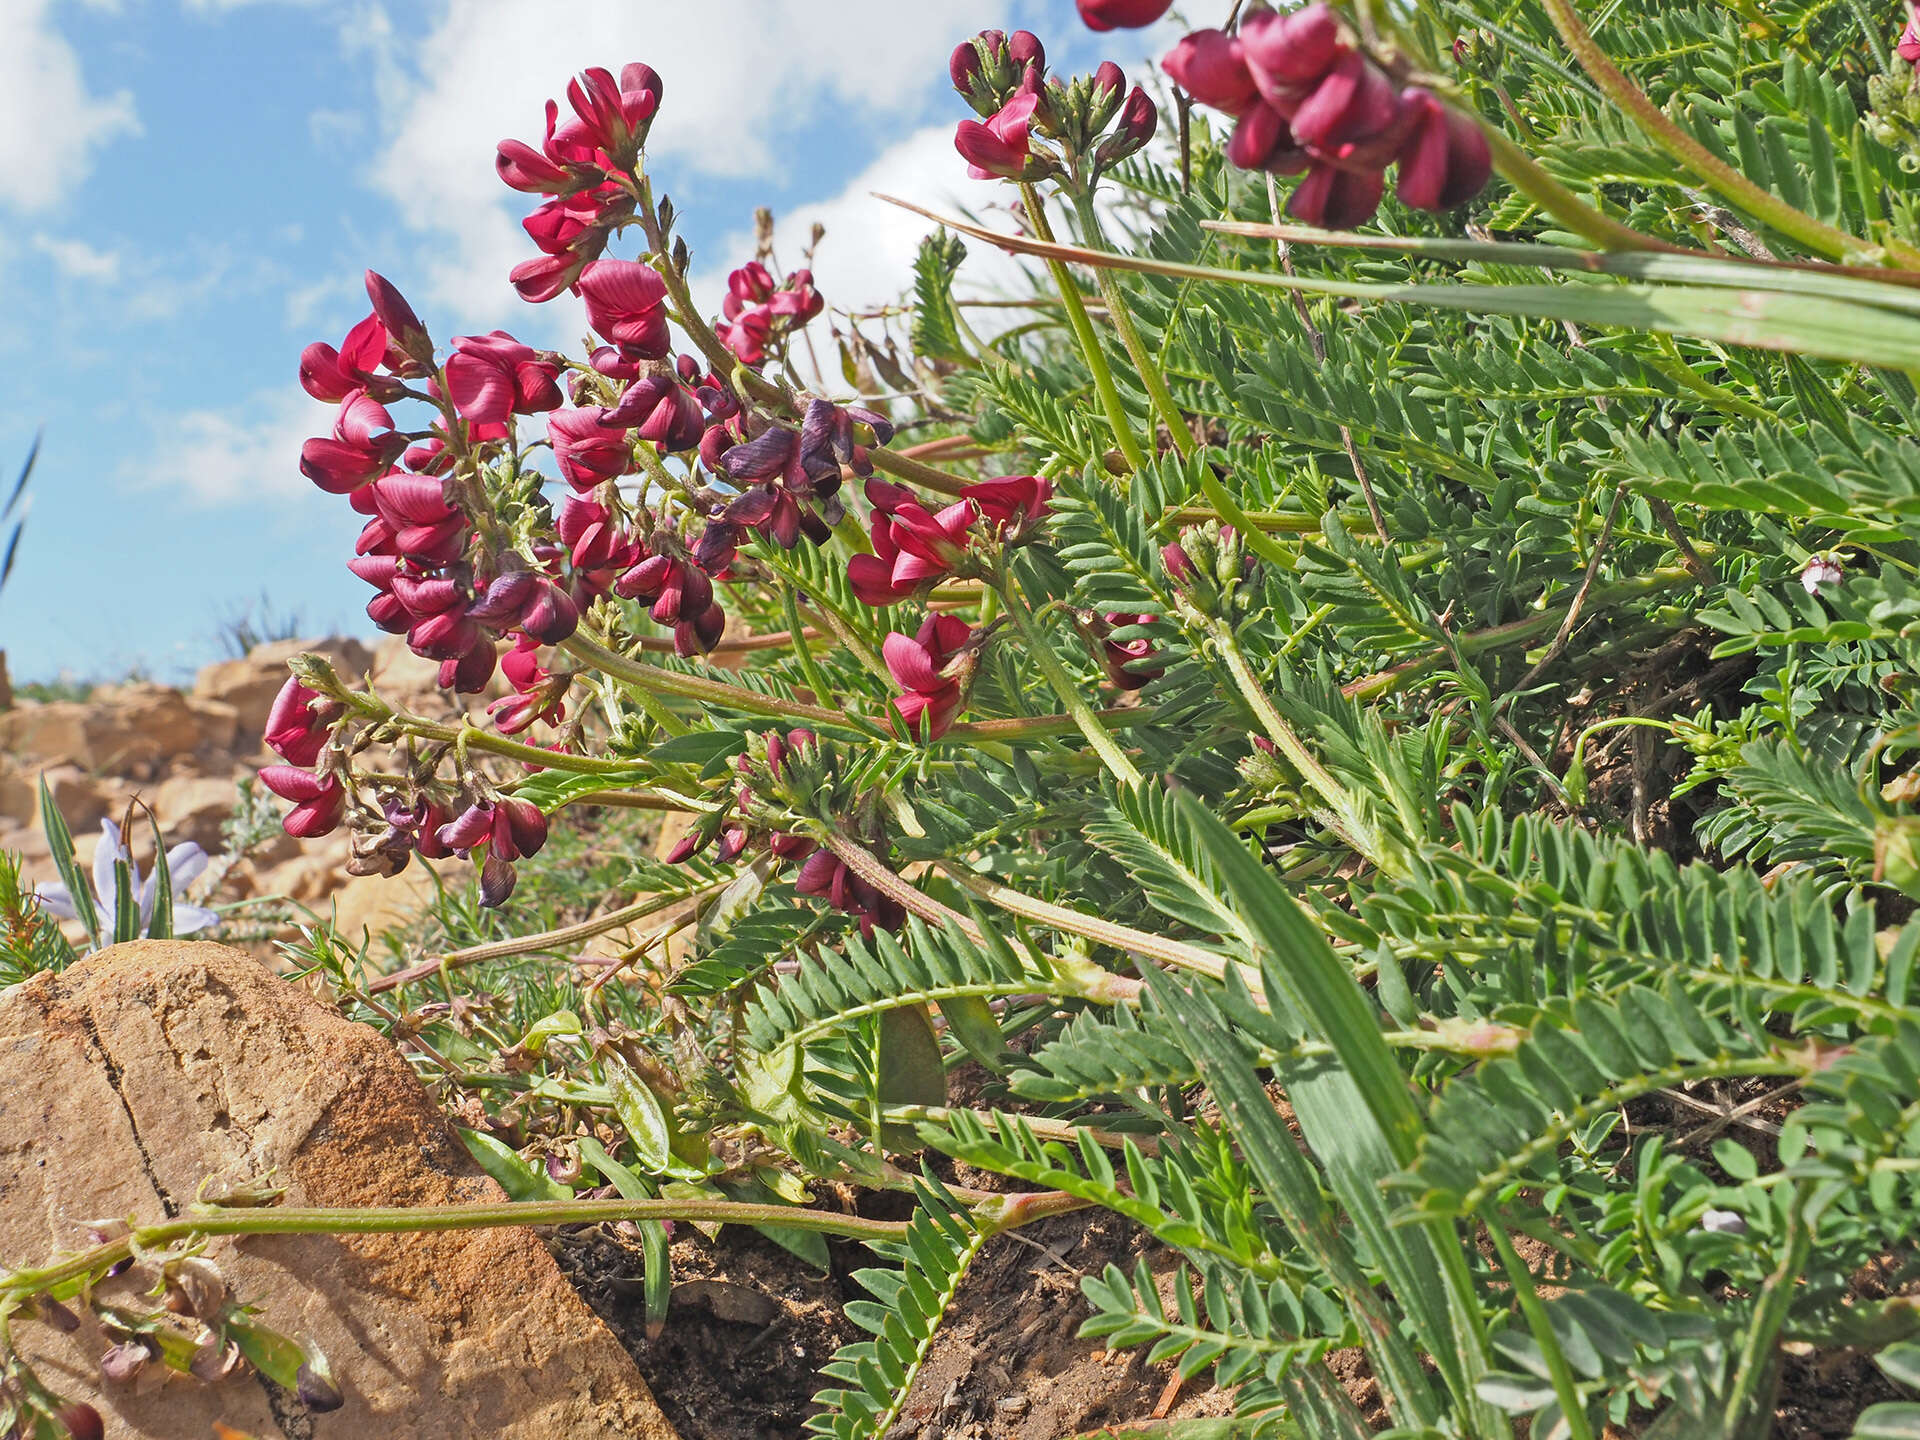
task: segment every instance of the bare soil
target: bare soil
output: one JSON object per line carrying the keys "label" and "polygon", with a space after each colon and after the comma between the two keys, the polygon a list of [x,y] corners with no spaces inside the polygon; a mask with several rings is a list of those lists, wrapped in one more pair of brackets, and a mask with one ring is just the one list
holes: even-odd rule
{"label": "bare soil", "polygon": [[[1172,1365],[1146,1366],[1143,1349],[1109,1354],[1100,1341],[1076,1338],[1087,1311],[1079,1280],[1113,1262],[1130,1269],[1143,1255],[1157,1272],[1171,1272],[1174,1258],[1117,1216],[1090,1212],[1057,1217],[991,1243],[966,1279],[892,1433],[901,1440],[1049,1440],[1153,1417],[1227,1414],[1229,1397],[1201,1381],[1171,1389]],[[865,1297],[850,1272],[874,1263],[861,1246],[834,1244],[834,1274],[824,1275],[753,1232],[730,1227],[714,1242],[683,1225],[672,1241],[675,1293],[664,1332],[653,1340],[643,1333],[639,1248],[602,1229],[557,1238],[558,1257],[575,1285],[631,1352],[666,1413],[687,1440],[795,1440],[803,1434],[814,1393],[831,1383],[817,1372],[839,1346],[862,1335],[841,1316],[845,1300]]]}

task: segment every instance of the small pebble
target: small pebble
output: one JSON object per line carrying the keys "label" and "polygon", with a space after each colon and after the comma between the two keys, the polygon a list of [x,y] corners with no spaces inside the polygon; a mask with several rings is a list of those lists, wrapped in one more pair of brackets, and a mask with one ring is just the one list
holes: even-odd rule
{"label": "small pebble", "polygon": [[1025,1395],[1015,1394],[1002,1398],[996,1402],[996,1409],[1004,1414],[1013,1415],[1019,1415],[1025,1413],[1029,1407],[1030,1402]]}

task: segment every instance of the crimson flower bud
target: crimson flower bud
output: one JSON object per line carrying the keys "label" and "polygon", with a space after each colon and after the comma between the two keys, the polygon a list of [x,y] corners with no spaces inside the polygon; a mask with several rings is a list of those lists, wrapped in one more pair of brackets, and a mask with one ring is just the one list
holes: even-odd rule
{"label": "crimson flower bud", "polygon": [[482,864],[480,878],[480,892],[481,904],[487,908],[497,908],[505,904],[514,891],[517,881],[517,875],[511,863],[490,855]]}
{"label": "crimson flower bud", "polygon": [[1237,118],[1258,100],[1259,92],[1245,58],[1240,39],[1217,29],[1206,29],[1185,36],[1161,61],[1162,69],[1196,101]]}
{"label": "crimson flower bud", "polygon": [[476,694],[484,690],[491,679],[496,666],[496,655],[493,643],[484,638],[460,656],[441,661],[437,679],[438,687],[464,694]]}
{"label": "crimson flower bud", "polygon": [[494,829],[496,848],[503,833],[510,842],[514,854],[503,858],[535,855],[544,845],[548,836],[548,820],[538,806],[529,801],[513,797],[506,797],[497,802]]}
{"label": "crimson flower bud", "polygon": [[1409,207],[1443,212],[1467,201],[1480,191],[1492,175],[1491,157],[1485,135],[1474,119],[1450,108],[1422,87],[1409,87],[1401,98],[1414,119],[1398,159],[1397,197]]}
{"label": "crimson flower bud", "polygon": [[390,282],[375,272],[368,270],[365,276],[366,287],[374,312],[395,344],[411,359],[430,366],[433,361],[433,345],[426,329],[406,300]]}
{"label": "crimson flower bud", "polygon": [[60,1407],[55,1413],[54,1418],[64,1429],[71,1440],[102,1440],[104,1429],[102,1418],[94,1407],[84,1402],[70,1402]]}
{"label": "crimson flower bud", "polygon": [[529,637],[543,644],[558,644],[573,635],[579,624],[579,609],[573,599],[560,587],[550,581],[541,580],[533,597],[521,614],[520,627]]}
{"label": "crimson flower bud", "polygon": [[1118,126],[1096,146],[1095,162],[1102,167],[1110,166],[1135,154],[1151,140],[1157,128],[1158,115],[1157,108],[1141,87],[1135,86],[1122,104]]}
{"label": "crimson flower bud", "polygon": [[1171,7],[1172,0],[1077,0],[1080,16],[1090,29],[1103,32],[1119,28],[1142,28],[1160,19]]}
{"label": "crimson flower bud", "polygon": [[1191,558],[1179,542],[1170,542],[1162,547],[1161,556],[1163,565],[1171,579],[1178,583],[1190,583],[1194,577],[1195,571]]}
{"label": "crimson flower bud", "polygon": [[467,613],[470,618],[495,628],[506,628],[516,623],[527,606],[532,602],[542,579],[534,570],[510,569],[502,572],[490,583],[484,596],[470,606]]}

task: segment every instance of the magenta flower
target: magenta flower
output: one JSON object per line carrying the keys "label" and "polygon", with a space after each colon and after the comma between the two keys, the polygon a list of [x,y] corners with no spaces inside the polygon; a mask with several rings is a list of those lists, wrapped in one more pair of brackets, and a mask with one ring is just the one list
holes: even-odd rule
{"label": "magenta flower", "polygon": [[[1155,653],[1151,639],[1141,637],[1119,642],[1103,629],[1100,635],[1102,647],[1102,659],[1110,683],[1122,691],[1136,691],[1166,672],[1164,666],[1141,665]],[[1157,618],[1153,615],[1107,612],[1100,617],[1104,627],[1118,628],[1145,624]]]}
{"label": "magenta flower", "polygon": [[974,635],[964,620],[951,615],[931,615],[912,638],[895,631],[884,639],[881,653],[891,675],[905,693],[893,700],[893,708],[909,734],[925,739],[937,739],[947,731],[963,704],[961,680],[944,673],[962,655]]}
{"label": "magenta flower", "polygon": [[637,380],[626,388],[617,404],[607,414],[605,423],[631,427],[643,439],[657,444],[663,453],[673,453],[691,449],[698,445],[706,428],[703,410],[694,394],[672,379],[657,373]]}
{"label": "magenta flower", "polygon": [[1294,109],[1351,48],[1343,37],[1338,18],[1324,0],[1319,0],[1289,14],[1263,10],[1247,17],[1240,28],[1241,52],[1257,87],[1267,102],[1290,118]]}
{"label": "magenta flower", "polygon": [[373,311],[393,344],[406,357],[424,366],[430,366],[433,359],[433,344],[425,327],[407,301],[391,283],[376,272],[369,270],[365,272],[365,285]]}
{"label": "magenta flower", "polygon": [[334,494],[345,494],[380,476],[407,446],[406,437],[393,432],[391,414],[363,391],[352,393],[341,406],[331,438],[311,438],[303,445],[299,469],[322,490]]}
{"label": "magenta flower", "polygon": [[1309,165],[1311,159],[1297,143],[1285,118],[1264,100],[1256,100],[1241,115],[1228,142],[1227,155],[1229,162],[1241,169],[1284,174],[1299,173]]}
{"label": "magenta flower", "polygon": [[[1401,116],[1401,103],[1388,76],[1370,60],[1354,51],[1344,54],[1288,117],[1293,134],[1303,145],[1320,150],[1364,140],[1390,130]],[[1392,158],[1390,150],[1381,164]]]}
{"label": "magenta flower", "polygon": [[580,123],[561,127],[555,138],[555,148],[577,160],[596,160],[595,151],[604,155],[616,170],[630,167],[657,112],[663,93],[663,81],[651,67],[640,62],[625,65],[618,80],[606,68],[590,68],[568,84],[568,98]]}
{"label": "magenta flower", "polygon": [[1920,5],[1911,6],[1908,21],[1896,45],[1896,51],[1900,58],[1910,63],[1920,62]]}
{"label": "magenta flower", "polygon": [[346,797],[338,776],[333,774],[317,775],[306,769],[285,765],[264,767],[258,773],[259,781],[275,796],[296,802],[283,820],[283,830],[296,838],[314,838],[331,832],[344,816]]}
{"label": "magenta flower", "polygon": [[969,175],[976,179],[1004,178],[1017,180],[1027,178],[1035,163],[1030,147],[1029,124],[1038,103],[1038,95],[1030,90],[1014,96],[995,114],[984,122],[962,120],[956,128],[955,145],[961,156],[969,162]]}
{"label": "magenta flower", "polygon": [[590,324],[596,331],[630,353],[630,358],[663,359],[670,351],[670,339],[665,312],[666,286],[660,275],[649,266],[636,262],[616,260],[597,260],[583,267],[578,281]]}
{"label": "magenta flower", "polygon": [[1119,28],[1142,28],[1160,19],[1171,7],[1172,0],[1077,0],[1080,16],[1090,29],[1103,32]]}
{"label": "magenta flower", "polygon": [[1424,88],[1410,87],[1402,95],[1412,119],[1410,132],[1398,157],[1397,197],[1409,207],[1444,212],[1476,196],[1491,177],[1492,162],[1484,132],[1472,118],[1449,108]]}
{"label": "magenta flower", "polygon": [[459,415],[469,422],[475,441],[505,438],[511,416],[557,409],[562,399],[557,380],[560,366],[498,329],[488,335],[456,337],[445,368],[448,393]]}
{"label": "magenta flower", "polygon": [[542,303],[559,295],[577,282],[586,262],[584,258],[570,253],[545,255],[514,265],[508,279],[522,299],[531,303]]}
{"label": "magenta flower", "polygon": [[1162,69],[1195,100],[1236,118],[1255,103],[1260,94],[1243,52],[1241,39],[1216,29],[1206,29],[1185,36],[1161,61]]}
{"label": "magenta flower", "polygon": [[824,898],[834,907],[856,916],[863,937],[870,938],[875,927],[898,931],[906,922],[906,912],[900,903],[882,895],[868,882],[860,879],[830,850],[816,850],[809,854],[796,873],[794,882],[796,893]]}
{"label": "magenta flower", "polygon": [[1351,229],[1374,215],[1384,191],[1384,175],[1378,171],[1355,171],[1316,161],[1288,199],[1285,212],[1307,225],[1331,229]]}
{"label": "magenta flower", "polygon": [[312,343],[302,351],[299,373],[300,383],[310,396],[330,403],[337,403],[375,382],[377,374],[387,359],[389,336],[377,316],[370,314],[347,333],[339,350],[323,342]]}
{"label": "magenta flower", "polygon": [[1052,489],[1050,481],[1042,477],[1027,475],[998,477],[963,487],[962,499],[970,501],[997,539],[1022,530],[1028,523],[1045,516]]}
{"label": "magenta flower", "polygon": [[612,412],[605,408],[591,406],[557,411],[548,416],[548,432],[554,455],[563,476],[574,489],[585,492],[601,482],[631,472],[635,463],[625,427],[609,421]]}
{"label": "magenta flower", "polygon": [[321,695],[290,675],[278,693],[270,710],[263,736],[264,744],[290,765],[304,767],[313,765],[327,742],[330,722],[339,716],[341,708],[336,702],[326,701],[317,707],[315,702],[323,701]]}

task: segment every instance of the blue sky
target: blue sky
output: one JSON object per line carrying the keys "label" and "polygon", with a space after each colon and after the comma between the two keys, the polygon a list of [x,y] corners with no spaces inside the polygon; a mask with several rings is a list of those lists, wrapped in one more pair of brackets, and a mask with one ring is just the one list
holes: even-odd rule
{"label": "blue sky", "polygon": [[667,82],[651,168],[677,202],[707,292],[749,252],[753,207],[773,206],[791,256],[815,219],[829,228],[817,273],[830,305],[887,300],[902,287],[921,222],[885,213],[866,192],[886,188],[934,203],[989,201],[990,188],[967,180],[948,137],[966,110],[945,82],[945,57],[956,40],[986,25],[1035,28],[1058,65],[1113,57],[1139,72],[1150,36],[1091,36],[1065,0],[634,0],[561,7],[544,0],[0,0],[0,472],[8,481],[41,426],[46,434],[18,566],[0,601],[0,640],[15,680],[116,677],[134,666],[173,680],[216,655],[219,622],[264,592],[315,630],[365,631],[365,587],[344,570],[360,518],[298,476],[300,438],[325,431],[332,413],[297,390],[296,357],[309,339],[334,341],[367,310],[359,276],[370,266],[398,283],[439,339],[500,326],[537,345],[566,344],[583,330],[572,301],[528,307],[505,285],[505,270],[534,251],[516,226],[528,203],[492,179],[492,146],[502,137],[539,138],[541,103],[582,66],[648,60]]}

